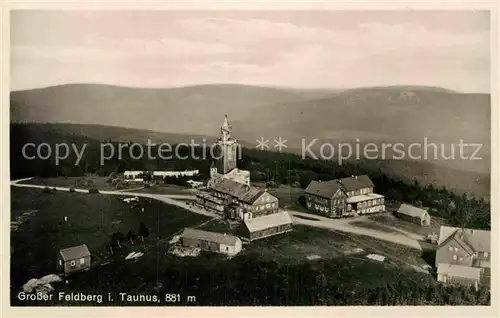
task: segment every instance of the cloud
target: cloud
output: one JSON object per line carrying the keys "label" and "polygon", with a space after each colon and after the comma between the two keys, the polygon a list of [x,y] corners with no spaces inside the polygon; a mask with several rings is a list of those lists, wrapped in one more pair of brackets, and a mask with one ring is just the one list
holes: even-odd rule
{"label": "cloud", "polygon": [[[372,19],[359,23],[342,23],[333,18],[316,21],[314,12],[300,23],[272,18],[272,13],[261,12],[243,17],[229,14],[206,18],[200,14],[181,13],[164,17],[161,13],[114,15],[90,14],[81,19],[62,17],[63,13],[54,16],[61,17],[45,30],[43,22],[51,15],[29,15],[38,24],[13,33],[15,46],[11,46],[12,72],[27,72],[25,65],[32,65],[35,70],[57,65],[57,71],[52,75],[53,81],[67,79],[69,75],[74,81],[89,81],[99,77],[114,84],[147,86],[155,82],[158,86],[185,85],[215,82],[233,82],[268,85],[286,85],[308,87],[328,86],[333,87],[391,84],[434,83],[443,87],[459,86],[469,90],[487,91],[489,78],[489,31],[483,27],[475,28],[470,18],[462,24],[463,14],[442,29],[428,19],[419,19],[417,14],[407,21],[387,22],[391,19]],[[16,87],[27,88],[23,82],[27,77],[14,74],[11,79]],[[30,83],[47,81],[47,74],[33,74]],[[48,40],[45,44],[40,34],[45,33]],[[18,16],[18,29],[23,24]],[[448,13],[446,17],[450,20],[454,14]],[[96,74],[87,71],[95,70]]]}

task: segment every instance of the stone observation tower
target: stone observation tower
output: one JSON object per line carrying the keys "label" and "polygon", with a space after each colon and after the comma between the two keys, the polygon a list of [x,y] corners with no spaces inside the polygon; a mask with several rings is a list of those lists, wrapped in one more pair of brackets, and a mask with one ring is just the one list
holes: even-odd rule
{"label": "stone observation tower", "polygon": [[216,157],[210,168],[210,179],[207,184],[210,187],[219,182],[225,179],[250,186],[250,172],[246,170],[241,170],[237,168],[237,160],[241,150],[240,145],[235,138],[232,137],[231,132],[232,128],[228,121],[227,115],[225,115],[224,123],[221,127],[221,133],[215,144],[214,154]]}
{"label": "stone observation tower", "polygon": [[237,156],[239,148],[239,145],[236,139],[231,136],[231,130],[232,128],[228,121],[227,115],[225,115],[224,123],[221,127],[221,133],[216,143],[216,150],[217,162],[216,166],[217,168],[217,172],[224,175],[228,173],[232,170],[236,168],[237,164]]}

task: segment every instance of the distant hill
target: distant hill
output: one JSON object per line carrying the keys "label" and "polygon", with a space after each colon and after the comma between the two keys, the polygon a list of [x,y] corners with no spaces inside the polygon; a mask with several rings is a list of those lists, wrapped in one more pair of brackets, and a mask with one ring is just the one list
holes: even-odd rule
{"label": "distant hill", "polygon": [[[89,84],[73,84],[11,93],[11,122],[56,123],[95,125],[101,126],[59,126],[76,134],[88,136],[95,139],[135,140],[139,142],[163,140],[187,142],[192,139],[200,140],[207,136],[208,141],[218,135],[224,114],[228,114],[236,138],[249,147],[255,147],[256,141],[262,137],[269,140],[271,146],[274,139],[281,137],[287,141],[287,152],[300,152],[303,140],[306,145],[314,139],[318,140],[312,148],[316,151],[325,142],[335,145],[348,142],[354,148],[358,143],[361,148],[368,143],[375,143],[380,150],[384,144],[403,143],[406,151],[412,143],[423,144],[425,138],[438,146],[438,157],[435,161],[431,152],[429,159],[405,160],[395,160],[389,165],[409,176],[417,173],[427,180],[439,180],[438,184],[445,184],[455,188],[481,188],[481,194],[489,192],[490,154],[490,94],[464,94],[437,87],[407,86],[372,87],[343,90],[309,90],[224,84],[161,89],[131,88]],[[458,145],[462,139],[464,143],[483,144],[478,154],[483,160],[460,160]],[[441,147],[446,157],[450,155],[454,143],[456,160],[446,160],[442,158]],[[424,150],[417,147],[412,150],[412,156],[424,156]],[[390,159],[394,154],[389,147],[384,158]],[[467,148],[464,155],[469,156],[474,148]],[[127,130],[123,128],[141,129],[141,131]],[[461,178],[460,173],[468,177]]]}
{"label": "distant hill", "polygon": [[[354,147],[357,142],[362,146],[368,143],[375,143],[381,148],[382,143],[389,144],[402,143],[407,147],[414,143],[424,144],[424,138],[427,138],[427,144],[434,143],[438,146],[439,155],[444,149],[444,154],[449,157],[451,153],[450,147],[455,144],[455,157],[459,156],[458,145],[462,139],[464,144],[478,143],[483,145],[477,156],[482,156],[484,160],[441,160],[441,155],[433,162],[459,170],[490,173],[490,96],[486,94],[461,94],[446,90],[414,87],[389,87],[387,88],[370,88],[347,90],[322,98],[275,104],[271,107],[260,107],[247,116],[233,122],[235,134],[249,140],[282,138],[287,140],[289,147],[300,148],[303,140],[307,144],[317,137],[316,150],[323,143],[327,142],[332,144],[349,143]],[[413,156],[423,155],[423,149],[413,148]],[[473,153],[464,153],[467,157]]]}
{"label": "distant hill", "polygon": [[315,98],[327,95],[329,91],[321,90],[302,90],[226,84],[216,85],[202,85],[177,88],[157,89],[119,87],[107,85],[86,84],[70,84],[32,90],[11,92],[11,122],[31,122],[95,124],[187,134],[207,134],[211,132],[217,133],[224,115],[228,114],[233,120],[251,113],[253,109],[265,105]]}

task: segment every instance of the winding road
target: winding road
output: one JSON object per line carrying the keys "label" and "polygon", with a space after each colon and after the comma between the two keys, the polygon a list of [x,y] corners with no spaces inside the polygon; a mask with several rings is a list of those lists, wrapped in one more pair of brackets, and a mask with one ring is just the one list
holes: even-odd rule
{"label": "winding road", "polygon": [[[291,210],[282,210],[289,213],[294,223],[320,228],[367,236],[420,250],[432,250],[436,247],[429,243],[421,241],[418,235],[394,228],[394,232],[383,231],[355,226],[351,224],[352,219],[334,219]],[[112,195],[135,196],[145,198],[149,198],[180,207],[194,213],[200,214],[214,218],[221,218],[220,215],[189,205],[184,202],[177,200],[184,199],[195,199],[195,194],[171,194],[155,194],[124,191],[120,191],[100,190],[98,193]],[[27,178],[10,182],[12,186],[28,188],[37,188],[42,189],[47,186],[22,183],[30,180],[32,178]],[[61,191],[69,191],[71,188],[63,187],[49,187]],[[75,192],[84,193],[90,193],[85,189],[74,189]]]}

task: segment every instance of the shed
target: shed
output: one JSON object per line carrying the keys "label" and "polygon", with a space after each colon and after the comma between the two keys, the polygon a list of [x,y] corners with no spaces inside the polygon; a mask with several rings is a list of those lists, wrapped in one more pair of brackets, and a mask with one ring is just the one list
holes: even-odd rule
{"label": "shed", "polygon": [[182,245],[192,247],[197,247],[203,250],[230,255],[236,255],[242,250],[242,242],[238,237],[231,235],[221,233],[206,231],[190,228],[185,228],[183,232],[180,236]]}
{"label": "shed", "polygon": [[241,235],[251,241],[287,232],[292,231],[293,222],[290,216],[287,212],[283,211],[284,212],[275,213],[251,219],[244,220],[242,229],[243,235]]}
{"label": "shed", "polygon": [[403,203],[395,213],[396,216],[407,221],[418,224],[422,226],[429,226],[431,222],[431,217],[426,209],[420,208],[407,204]]}
{"label": "shed", "polygon": [[57,257],[57,266],[58,270],[62,270],[66,274],[78,271],[83,270],[89,269],[91,265],[91,254],[86,244],[81,245],[67,248],[59,250]]}

